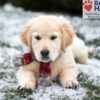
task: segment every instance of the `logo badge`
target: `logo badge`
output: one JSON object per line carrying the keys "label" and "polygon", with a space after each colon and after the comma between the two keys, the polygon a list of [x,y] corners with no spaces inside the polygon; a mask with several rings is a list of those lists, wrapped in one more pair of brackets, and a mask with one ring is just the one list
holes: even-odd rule
{"label": "logo badge", "polygon": [[96,18],[100,18],[100,0],[83,0],[83,18],[93,18],[91,19]]}

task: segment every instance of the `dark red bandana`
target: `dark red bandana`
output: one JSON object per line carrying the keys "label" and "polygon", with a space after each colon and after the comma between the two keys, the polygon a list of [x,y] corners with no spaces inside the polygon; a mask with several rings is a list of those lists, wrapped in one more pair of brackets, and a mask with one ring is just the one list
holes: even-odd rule
{"label": "dark red bandana", "polygon": [[48,76],[51,76],[51,72],[50,61],[49,63],[45,63],[41,62],[40,65],[40,74],[46,75],[45,74]]}
{"label": "dark red bandana", "polygon": [[35,60],[35,58],[33,54],[31,53],[25,53],[23,56],[23,65],[26,65],[30,63]]}
{"label": "dark red bandana", "polygon": [[[50,69],[51,65],[50,67],[50,63],[51,62],[47,63],[40,62],[40,74],[46,75],[47,76],[51,76],[51,67]],[[23,56],[23,60],[22,65],[26,65],[34,61],[35,59],[36,61],[34,54],[30,53],[25,53]]]}

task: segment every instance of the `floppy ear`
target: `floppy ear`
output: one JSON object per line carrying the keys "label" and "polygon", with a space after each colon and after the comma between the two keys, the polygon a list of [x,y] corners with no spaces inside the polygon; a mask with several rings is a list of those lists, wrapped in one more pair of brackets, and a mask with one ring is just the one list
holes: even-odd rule
{"label": "floppy ear", "polygon": [[31,25],[26,25],[26,26],[22,28],[20,37],[21,37],[22,42],[27,46],[31,49],[29,50],[32,50],[32,44],[31,31]]}
{"label": "floppy ear", "polygon": [[62,51],[65,51],[65,48],[71,44],[73,40],[74,34],[74,30],[71,26],[70,23],[65,20],[64,20],[59,24],[61,24],[60,28],[61,32],[62,36],[61,34],[62,38],[62,42],[61,47]]}

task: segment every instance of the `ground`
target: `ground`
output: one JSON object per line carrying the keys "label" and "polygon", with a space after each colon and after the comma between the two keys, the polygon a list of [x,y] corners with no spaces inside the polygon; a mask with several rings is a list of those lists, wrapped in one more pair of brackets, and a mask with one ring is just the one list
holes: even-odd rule
{"label": "ground", "polygon": [[80,17],[74,16],[64,15],[60,14],[56,14],[58,17],[59,15],[63,16],[70,21],[72,25],[75,29],[77,35],[84,40],[88,47],[92,50],[96,51],[97,53],[97,55],[95,57],[91,58],[89,58],[86,64],[77,64],[78,69],[79,73],[78,79],[80,84],[79,88],[75,90],[73,89],[68,89],[62,88],[59,84],[55,83],[51,86],[46,88],[41,86],[40,86],[36,89],[32,91],[30,90],[17,90],[17,81],[15,77],[15,74],[18,69],[13,66],[11,62],[12,57],[17,53],[18,53],[22,52],[22,48],[21,43],[19,37],[20,30],[25,23],[30,19],[33,17],[45,14],[49,14],[50,13],[46,13],[32,12],[24,11],[20,8],[16,8],[12,6],[7,4],[2,8],[0,8],[0,100],[100,100],[100,20],[85,20]]}

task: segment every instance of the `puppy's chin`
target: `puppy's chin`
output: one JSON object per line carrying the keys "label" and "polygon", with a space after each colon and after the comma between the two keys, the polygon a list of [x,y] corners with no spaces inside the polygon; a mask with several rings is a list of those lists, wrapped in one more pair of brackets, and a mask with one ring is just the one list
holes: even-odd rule
{"label": "puppy's chin", "polygon": [[46,63],[55,61],[57,59],[41,59],[41,63],[42,62]]}
{"label": "puppy's chin", "polygon": [[38,63],[39,62],[43,62],[46,63],[55,61],[57,59],[55,58],[52,59],[50,58],[45,59],[41,58],[37,58]]}
{"label": "puppy's chin", "polygon": [[46,60],[42,59],[41,62],[47,63],[52,61],[48,59]]}
{"label": "puppy's chin", "polygon": [[44,59],[40,57],[37,57],[36,55],[36,59],[38,62],[42,62],[46,63],[51,62],[50,58]]}
{"label": "puppy's chin", "polygon": [[52,61],[49,59],[37,59],[38,62],[42,62],[47,63]]}
{"label": "puppy's chin", "polygon": [[46,63],[55,61],[58,57],[58,56],[54,58],[51,57],[51,58],[42,59],[44,58],[36,59],[40,62],[42,62]]}

